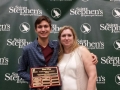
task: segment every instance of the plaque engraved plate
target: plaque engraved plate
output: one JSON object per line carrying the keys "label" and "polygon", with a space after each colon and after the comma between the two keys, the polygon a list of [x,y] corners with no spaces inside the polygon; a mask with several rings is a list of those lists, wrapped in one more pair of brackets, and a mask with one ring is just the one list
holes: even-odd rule
{"label": "plaque engraved plate", "polygon": [[30,69],[31,83],[31,87],[34,88],[42,87],[47,86],[51,87],[52,86],[60,86],[61,84],[60,76],[58,67],[41,67],[37,68],[32,68]]}

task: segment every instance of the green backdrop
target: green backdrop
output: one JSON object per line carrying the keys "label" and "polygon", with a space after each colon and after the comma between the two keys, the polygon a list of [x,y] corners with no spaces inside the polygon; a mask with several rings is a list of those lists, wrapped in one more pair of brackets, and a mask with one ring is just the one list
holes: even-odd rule
{"label": "green backdrop", "polygon": [[76,31],[78,38],[78,43],[88,47],[89,50],[98,56],[99,61],[97,65],[98,78],[96,82],[97,82],[97,86],[98,90],[120,90],[120,0],[0,0],[0,90],[28,90],[28,84],[23,79],[19,77],[17,73],[17,69],[19,62],[21,56],[22,48],[32,42],[36,37],[36,35],[34,29],[34,22],[38,16],[43,15],[47,15],[52,21],[52,29],[50,37],[50,39],[55,40],[57,40],[57,36],[60,28],[64,25],[71,25]]}

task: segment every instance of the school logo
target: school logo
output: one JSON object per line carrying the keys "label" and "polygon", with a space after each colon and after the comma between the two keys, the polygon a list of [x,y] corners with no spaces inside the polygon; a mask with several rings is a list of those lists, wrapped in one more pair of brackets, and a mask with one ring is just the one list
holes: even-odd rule
{"label": "school logo", "polygon": [[10,6],[9,9],[9,13],[14,14],[12,13],[18,14],[22,16],[41,16],[42,14],[42,10],[38,9],[32,9],[34,8],[30,9],[27,7],[21,6],[15,5],[17,6]]}
{"label": "school logo", "polygon": [[7,24],[0,24],[0,31],[10,31],[10,24],[9,24],[5,23]]}
{"label": "school logo", "polygon": [[58,8],[53,8],[51,11],[51,16],[56,19],[58,19],[61,15],[61,10]]}
{"label": "school logo", "polygon": [[60,27],[56,24],[52,24],[52,28],[51,33],[55,33],[53,34],[58,33],[59,33],[59,31],[61,27]]}
{"label": "school logo", "polygon": [[85,46],[89,49],[104,49],[104,42],[100,41],[96,42],[90,42],[87,40],[81,40],[83,39],[79,40],[78,38],[77,42],[81,45]]}
{"label": "school logo", "polygon": [[120,40],[116,40],[113,44],[113,45],[116,50],[120,50]]}
{"label": "school logo", "polygon": [[32,42],[29,42],[25,39],[15,38],[13,39],[7,39],[7,46],[14,46],[20,48],[22,48],[27,45],[31,43]]}
{"label": "school logo", "polygon": [[97,77],[97,84],[105,84],[106,78],[105,80],[105,76],[101,76],[103,75]]}
{"label": "school logo", "polygon": [[115,77],[115,81],[119,86],[120,84],[120,74],[117,74]]}
{"label": "school logo", "polygon": [[100,24],[100,30],[105,31],[110,31],[112,33],[120,33],[120,25],[113,23],[107,23],[105,24]]}
{"label": "school logo", "polygon": [[112,10],[112,14],[115,18],[119,18],[120,16],[120,8],[115,8]]}
{"label": "school logo", "polygon": [[115,66],[118,67],[120,66],[120,57],[108,56],[106,57],[101,57],[101,64],[106,65],[111,65],[115,67]]}
{"label": "school logo", "polygon": [[82,17],[96,17],[96,16],[98,17],[101,16],[99,17],[103,16],[103,10],[99,9],[95,10],[96,9],[90,10],[89,8],[85,7],[77,7],[75,8],[71,8],[70,11],[70,15],[80,15]]}
{"label": "school logo", "polygon": [[82,24],[80,28],[81,29],[81,33],[82,32],[85,34],[89,33],[91,30],[91,26],[87,23],[83,23],[85,24]]}
{"label": "school logo", "polygon": [[27,83],[25,84],[29,83],[27,82],[23,79],[19,77],[18,73],[13,72],[11,73],[5,73],[5,77],[4,80],[10,82],[11,82],[22,83],[20,84]]}
{"label": "school logo", "polygon": [[117,1],[120,1],[120,0],[109,0],[115,2]]}
{"label": "school logo", "polygon": [[22,33],[27,33],[30,29],[30,25],[26,22],[24,22],[20,24],[19,28]]}
{"label": "school logo", "polygon": [[1,58],[0,59],[0,65],[8,65],[9,61],[9,59],[5,57]]}
{"label": "school logo", "polygon": [[90,1],[88,0],[81,0],[84,2]]}

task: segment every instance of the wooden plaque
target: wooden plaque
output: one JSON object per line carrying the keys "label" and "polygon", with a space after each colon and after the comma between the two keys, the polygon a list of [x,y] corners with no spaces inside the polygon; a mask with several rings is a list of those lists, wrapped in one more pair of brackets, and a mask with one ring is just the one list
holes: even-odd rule
{"label": "wooden plaque", "polygon": [[51,87],[52,86],[60,86],[61,84],[60,76],[58,67],[41,67],[37,68],[32,68],[30,69],[31,83],[31,87],[33,88],[37,88],[47,86]]}

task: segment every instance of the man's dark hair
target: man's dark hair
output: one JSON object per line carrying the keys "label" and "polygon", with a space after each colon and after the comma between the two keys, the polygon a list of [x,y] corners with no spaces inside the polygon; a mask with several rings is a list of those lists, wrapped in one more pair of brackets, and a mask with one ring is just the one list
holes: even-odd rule
{"label": "man's dark hair", "polygon": [[50,29],[51,27],[51,20],[49,19],[50,18],[44,15],[40,16],[36,19],[36,20],[34,24],[36,30],[38,24],[39,24],[43,21],[45,21],[49,23]]}

